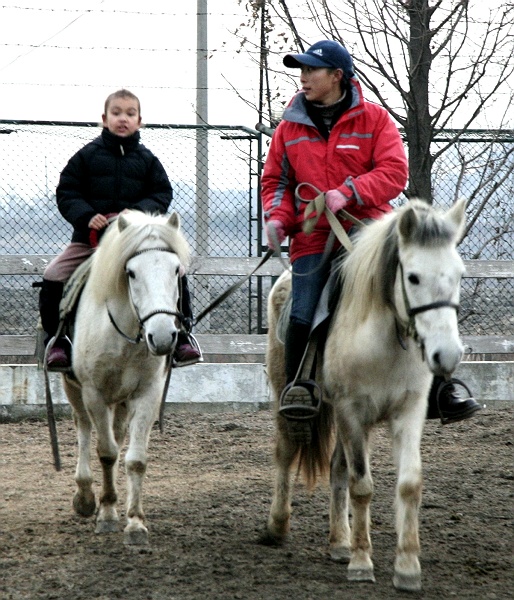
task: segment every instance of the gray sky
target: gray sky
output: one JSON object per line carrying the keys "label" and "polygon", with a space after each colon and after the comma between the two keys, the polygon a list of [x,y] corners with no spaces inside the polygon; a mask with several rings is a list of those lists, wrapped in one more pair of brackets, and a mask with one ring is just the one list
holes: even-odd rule
{"label": "gray sky", "polygon": [[[11,119],[94,121],[100,119],[104,99],[111,92],[123,86],[140,96],[144,122],[195,124],[196,75],[196,1],[142,0],[73,0],[13,0],[6,2],[0,1],[0,119]],[[242,124],[253,127],[257,114],[236,96],[230,84],[239,87],[242,95],[256,102],[256,86],[259,80],[258,68],[246,54],[237,55],[238,39],[230,33],[246,18],[244,8],[238,7],[236,0],[208,0],[208,46],[213,51],[209,62],[209,121],[213,124]]]}
{"label": "gray sky", "polygon": [[[140,97],[144,123],[196,123],[196,0],[72,0],[0,0],[0,119],[99,121],[105,97],[117,88],[126,87]],[[248,19],[244,2],[239,7],[237,0],[208,0],[208,48],[209,123],[215,125],[245,125],[253,128],[257,120],[258,86],[259,80],[257,38],[246,42],[244,52],[238,53],[240,39],[232,33]],[[496,107],[478,121],[472,127],[498,127],[507,97],[498,94]],[[486,17],[490,8],[501,5],[506,0],[471,0],[469,8],[474,18]],[[272,85],[277,85],[283,99],[290,99],[297,81],[282,75]],[[313,28],[311,43],[320,39],[309,19],[302,19],[302,35],[308,35],[307,28]],[[272,66],[281,71],[281,56],[271,55]],[[474,109],[472,96],[468,108]],[[243,33],[250,36],[251,32],[247,27]]]}

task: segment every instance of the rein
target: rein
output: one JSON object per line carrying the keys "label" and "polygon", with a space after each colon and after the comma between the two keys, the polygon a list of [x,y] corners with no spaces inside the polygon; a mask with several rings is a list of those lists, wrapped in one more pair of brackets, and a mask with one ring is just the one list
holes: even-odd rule
{"label": "rein", "polygon": [[[325,263],[330,259],[334,243],[336,237],[343,247],[350,253],[353,249],[353,245],[350,238],[342,226],[337,217],[326,205],[325,200],[325,193],[320,191],[316,186],[307,182],[304,182],[297,185],[295,192],[295,198],[300,202],[306,204],[304,211],[304,221],[302,227],[303,232],[309,236],[312,232],[324,212],[331,227],[331,230],[324,249],[320,264],[309,272],[295,275],[300,276],[308,276],[322,268]],[[362,227],[366,225],[342,208],[338,214],[351,222],[358,227]],[[301,196],[300,191],[302,187],[307,187],[314,191],[317,195],[313,200],[306,200]]]}
{"label": "rein", "polygon": [[258,271],[276,252],[270,248],[262,258],[255,268],[251,272],[229,287],[223,292],[193,320],[193,325],[195,325],[201,321],[204,317],[231,295],[238,289]]}

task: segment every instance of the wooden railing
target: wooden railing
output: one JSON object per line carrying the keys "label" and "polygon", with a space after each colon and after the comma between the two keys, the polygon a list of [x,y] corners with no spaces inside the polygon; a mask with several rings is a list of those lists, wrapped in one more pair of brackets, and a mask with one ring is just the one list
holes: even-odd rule
{"label": "wooden railing", "polygon": [[[264,362],[266,335],[216,334],[198,334],[197,338],[202,348],[206,362]],[[191,276],[200,275],[234,276],[239,277],[247,275],[253,271],[259,262],[260,258],[228,257],[194,257],[190,269]],[[514,354],[514,335],[481,335],[479,336],[463,336],[467,354],[476,355],[505,355]],[[53,255],[0,255],[0,275],[41,275]],[[11,357],[16,357],[18,363],[22,358],[29,362],[34,362],[35,336],[29,335],[0,335],[0,362],[7,363]],[[469,260],[466,263],[466,277],[479,278],[514,278],[514,261],[495,261]],[[273,258],[259,269],[257,276],[279,276],[284,267],[278,258]]]}

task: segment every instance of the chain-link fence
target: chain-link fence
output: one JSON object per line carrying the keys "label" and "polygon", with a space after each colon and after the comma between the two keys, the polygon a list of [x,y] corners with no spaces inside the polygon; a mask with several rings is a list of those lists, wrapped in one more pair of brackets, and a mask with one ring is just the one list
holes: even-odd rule
{"label": "chain-link fence", "polygon": [[[441,131],[435,138],[432,149],[435,160],[433,170],[434,202],[440,206],[449,207],[459,196],[468,198],[467,216],[468,220],[467,233],[459,247],[460,254],[467,259],[502,260],[514,258],[514,137],[513,131],[495,131],[477,130],[459,133],[459,141],[448,148],[448,143],[454,139],[457,131]],[[514,281],[510,279],[490,279],[464,278],[462,286],[462,307],[460,315],[460,332],[472,334],[514,334]]]}
{"label": "chain-link fence", "polygon": [[[142,143],[158,156],[167,172],[173,188],[174,197],[171,207],[180,214],[182,225],[194,255],[223,256],[258,256],[261,236],[260,224],[261,219],[257,193],[259,172],[260,134],[244,127],[209,127],[158,125],[149,125],[141,130]],[[58,254],[70,240],[71,227],[58,212],[55,199],[55,191],[61,171],[71,156],[88,142],[100,134],[101,129],[96,124],[44,123],[0,121],[0,254]],[[31,286],[35,276],[2,276],[0,280],[1,295],[0,334],[32,334],[37,323],[37,293]],[[198,326],[197,331],[236,333],[255,331],[258,326],[256,285],[254,281],[243,287],[224,305]],[[193,277],[189,280],[196,312],[202,310],[224,289],[236,281],[234,277]]]}
{"label": "chain-link fence", "polygon": [[[256,131],[242,127],[208,127],[161,125],[147,125],[141,132],[142,142],[158,156],[167,171],[174,190],[172,208],[178,211],[194,254],[214,256],[259,256],[262,251],[261,215],[258,195],[260,170],[266,147]],[[0,120],[0,254],[57,254],[70,239],[71,229],[58,212],[55,200],[55,190],[61,170],[76,151],[101,132],[97,124],[16,122]],[[444,152],[437,158],[434,168],[434,194],[436,205],[449,206],[460,194],[471,198],[469,209],[471,228],[460,249],[464,258],[509,259],[514,258],[513,217],[514,178],[513,171],[514,138],[506,134],[466,140]],[[480,280],[466,279],[463,286],[462,333],[505,334],[514,332],[513,284],[512,280]],[[272,281],[266,280],[262,286],[251,280],[199,324],[197,332],[234,333],[260,333],[265,325],[265,316],[260,313]],[[0,334],[33,334],[37,321],[37,293],[31,286],[34,276],[1,276]],[[195,311],[200,311],[238,278],[221,276],[192,276],[190,280]],[[436,150],[445,146],[444,135],[434,146]]]}

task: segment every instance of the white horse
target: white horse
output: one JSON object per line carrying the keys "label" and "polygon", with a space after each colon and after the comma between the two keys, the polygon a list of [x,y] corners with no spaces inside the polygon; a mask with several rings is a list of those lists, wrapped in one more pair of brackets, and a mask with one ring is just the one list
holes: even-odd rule
{"label": "white horse", "polygon": [[[444,215],[420,200],[414,200],[365,228],[341,267],[343,294],[334,313],[318,374],[324,395],[319,415],[306,427],[312,427],[311,442],[301,444],[290,429],[289,422],[278,411],[278,398],[285,384],[284,347],[275,334],[281,308],[290,291],[290,273],[285,271],[271,290],[268,305],[269,333],[267,355],[267,367],[275,404],[277,435],[275,451],[276,479],[266,533],[261,541],[268,544],[281,544],[289,530],[291,507],[290,469],[298,463],[309,485],[313,485],[318,475],[330,470],[331,493],[329,551],[333,560],[348,561],[348,579],[358,581],[374,581],[370,532],[370,502],[374,491],[369,462],[369,437],[374,426],[382,422],[387,423],[392,438],[393,458],[397,473],[396,502],[397,547],[393,581],[395,588],[406,590],[421,590],[421,570],[419,560],[418,512],[422,493],[421,439],[427,408],[427,400],[433,374],[448,377],[461,361],[463,347],[459,338],[457,317],[463,262],[455,249],[465,226],[465,201],[459,201]],[[336,447],[330,458],[335,421]]]}
{"label": "white horse", "polygon": [[180,275],[189,262],[189,247],[181,232],[178,214],[154,216],[130,210],[118,218],[105,233],[94,255],[90,274],[80,298],[75,321],[72,364],[74,376],[64,375],[64,389],[72,407],[78,440],[78,459],[75,477],[77,488],[73,502],[75,511],[81,516],[91,516],[97,511],[90,460],[92,427],[96,430],[98,457],[102,468],[103,480],[96,520],[96,533],[117,531],[119,526],[116,482],[120,452],[128,430],[129,440],[125,460],[128,487],[126,511],[127,524],[124,530],[124,541],[128,544],[146,544],[148,539],[142,504],[142,485],[147,466],[147,448],[152,427],[157,417],[167,375],[167,365],[176,344],[180,315],[177,311]]}

